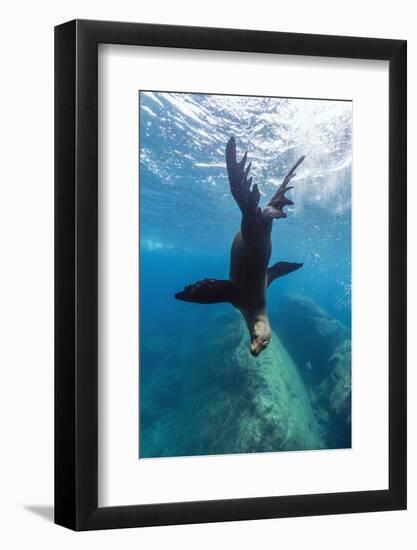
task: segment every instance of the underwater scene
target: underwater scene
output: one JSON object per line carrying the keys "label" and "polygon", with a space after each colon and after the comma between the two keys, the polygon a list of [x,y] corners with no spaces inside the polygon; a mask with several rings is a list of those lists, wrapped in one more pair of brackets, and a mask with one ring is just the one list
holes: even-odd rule
{"label": "underwater scene", "polygon": [[139,458],[170,457],[351,448],[351,209],[352,105],[350,101],[139,91],[139,183],[140,187],[139,314]]}

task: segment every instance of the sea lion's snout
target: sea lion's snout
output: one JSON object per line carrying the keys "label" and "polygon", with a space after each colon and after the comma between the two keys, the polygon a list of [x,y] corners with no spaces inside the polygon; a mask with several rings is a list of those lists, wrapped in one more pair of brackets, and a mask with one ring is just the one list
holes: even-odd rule
{"label": "sea lion's snout", "polygon": [[251,337],[250,352],[252,356],[257,357],[268,345],[270,341],[271,337],[271,331],[268,323],[263,320],[256,322],[251,333]]}
{"label": "sea lion's snout", "polygon": [[259,339],[253,340],[252,341],[250,345],[250,352],[252,356],[257,357],[268,345],[270,341],[269,337],[268,339],[262,339],[264,340]]}

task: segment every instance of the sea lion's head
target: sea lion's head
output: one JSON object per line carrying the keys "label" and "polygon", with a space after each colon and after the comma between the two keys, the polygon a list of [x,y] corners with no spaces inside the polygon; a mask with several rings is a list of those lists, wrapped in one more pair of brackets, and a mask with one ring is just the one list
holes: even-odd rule
{"label": "sea lion's head", "polygon": [[263,350],[267,347],[270,341],[271,337],[271,330],[267,319],[262,318],[255,321],[250,332],[251,341],[250,346],[250,352],[252,356],[257,357],[260,353]]}

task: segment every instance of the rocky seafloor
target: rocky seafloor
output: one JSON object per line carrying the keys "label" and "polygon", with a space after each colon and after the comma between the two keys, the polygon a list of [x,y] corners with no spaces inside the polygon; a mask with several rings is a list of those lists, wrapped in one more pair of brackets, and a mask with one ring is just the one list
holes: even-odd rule
{"label": "rocky seafloor", "polygon": [[289,294],[283,299],[280,305],[279,312],[272,316],[273,321],[287,350],[296,364],[308,390],[310,398],[326,448],[347,448],[351,446],[351,330],[319,306],[311,299],[301,295]]}
{"label": "rocky seafloor", "polygon": [[140,457],[155,457],[287,451],[350,447],[350,404],[351,400],[350,335],[347,328],[327,314],[312,301],[302,296],[289,296],[282,303],[281,317],[286,312],[286,325],[276,324],[280,337],[275,331],[269,346],[257,359],[249,354],[247,329],[239,314],[233,311],[229,314],[212,315],[205,323],[194,326],[193,339],[177,337],[174,346],[168,337],[148,338],[143,350],[155,359],[153,367],[141,370],[140,387]]}

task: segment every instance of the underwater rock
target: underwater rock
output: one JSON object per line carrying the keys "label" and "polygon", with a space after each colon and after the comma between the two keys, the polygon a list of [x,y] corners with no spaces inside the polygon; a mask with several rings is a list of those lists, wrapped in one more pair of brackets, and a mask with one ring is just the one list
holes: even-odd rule
{"label": "underwater rock", "polygon": [[152,380],[148,380],[141,390],[141,410],[140,457],[201,455],[231,453],[266,452],[314,449],[324,448],[324,444],[307,390],[297,368],[275,333],[268,348],[257,358],[252,357],[248,350],[248,337],[245,325],[236,315],[229,315],[215,317],[190,339],[178,342],[165,359],[167,367],[155,369]]}
{"label": "underwater rock", "polygon": [[328,359],[333,368],[327,378],[322,382],[318,388],[318,394],[321,401],[327,401],[329,410],[336,416],[344,416],[346,421],[350,421],[351,399],[351,341],[347,340],[340,344],[336,349],[333,355]]}
{"label": "underwater rock", "polygon": [[317,388],[310,393],[313,405],[318,421],[327,424],[327,437],[328,443],[332,448],[351,447],[351,340],[346,340],[338,346],[328,361],[331,370],[329,376],[324,379]]}
{"label": "underwater rock", "polygon": [[143,352],[152,355],[156,356],[160,355],[164,355],[167,349],[170,344],[170,339],[165,336],[155,336],[153,335],[152,339],[145,340],[142,346]]}
{"label": "underwater rock", "polygon": [[350,339],[350,330],[340,322],[332,317],[311,299],[301,295],[289,294],[283,298],[277,311],[271,314],[274,323],[278,328],[279,333],[286,348],[297,365],[304,379],[317,384],[327,376],[332,368],[332,363],[328,361],[338,346],[346,340]]}
{"label": "underwater rock", "polygon": [[294,361],[308,389],[309,395],[319,427],[320,436],[326,441],[326,448],[347,448],[351,446],[351,342],[349,329],[331,316],[311,299],[301,295],[290,294],[285,296],[276,312],[271,317],[286,348]]}

